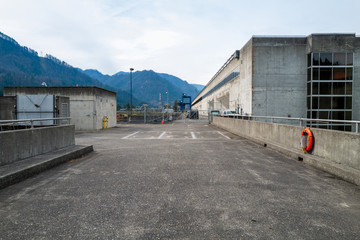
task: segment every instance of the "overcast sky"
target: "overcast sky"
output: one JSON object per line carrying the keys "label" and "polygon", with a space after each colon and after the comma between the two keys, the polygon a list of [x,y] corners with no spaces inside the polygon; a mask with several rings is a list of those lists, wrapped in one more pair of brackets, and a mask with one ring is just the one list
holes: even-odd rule
{"label": "overcast sky", "polygon": [[236,49],[240,49],[254,35],[308,35],[312,33],[360,33],[360,0],[328,0],[324,1],[310,0],[168,0],[7,0],[0,0],[0,31],[18,41],[20,45],[27,46],[43,55],[50,54],[75,67],[86,69],[96,69],[105,74],[111,75],[120,71],[129,71],[130,66],[138,70],[152,70],[177,76],[191,83],[206,84]]}

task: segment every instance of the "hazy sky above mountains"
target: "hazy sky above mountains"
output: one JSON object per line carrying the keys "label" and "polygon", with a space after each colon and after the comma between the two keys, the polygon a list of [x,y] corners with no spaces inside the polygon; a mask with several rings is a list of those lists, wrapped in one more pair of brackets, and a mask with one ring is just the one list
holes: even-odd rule
{"label": "hazy sky above mountains", "polygon": [[152,70],[171,74],[193,83],[206,84],[236,49],[240,49],[253,35],[308,35],[312,33],[360,33],[360,0],[327,1],[307,0],[296,1],[290,0],[246,0],[135,0],[131,1],[115,0],[0,0],[0,31],[18,41],[20,45],[27,46],[37,51],[41,55],[50,54],[75,67],[86,69],[96,69],[105,74],[113,74],[120,71],[129,71],[130,66],[138,70]]}

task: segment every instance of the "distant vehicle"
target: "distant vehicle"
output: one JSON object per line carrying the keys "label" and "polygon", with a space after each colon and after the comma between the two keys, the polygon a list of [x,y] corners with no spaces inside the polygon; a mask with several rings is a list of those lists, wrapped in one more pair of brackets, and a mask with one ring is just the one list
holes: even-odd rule
{"label": "distant vehicle", "polygon": [[213,116],[216,116],[221,115],[219,110],[211,110],[211,113],[209,113]]}
{"label": "distant vehicle", "polygon": [[224,110],[223,115],[226,115],[235,114],[235,111],[228,110]]}
{"label": "distant vehicle", "polygon": [[163,112],[166,113],[174,113],[174,110],[172,109],[164,109]]}

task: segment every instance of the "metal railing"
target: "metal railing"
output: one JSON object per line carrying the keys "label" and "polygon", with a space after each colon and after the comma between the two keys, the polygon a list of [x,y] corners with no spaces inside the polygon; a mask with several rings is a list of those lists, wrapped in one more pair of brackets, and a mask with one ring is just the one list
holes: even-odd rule
{"label": "metal railing", "polygon": [[[256,121],[256,119],[269,119],[271,123],[275,123],[275,120],[279,120],[296,121],[299,123],[299,126],[307,126],[308,124],[313,127],[326,126],[346,126],[345,124],[349,124],[348,126],[355,125],[355,133],[359,133],[359,129],[360,121],[350,120],[340,120],[324,119],[320,119],[298,118],[287,117],[265,116],[243,115],[239,114],[228,114],[220,116],[222,117],[235,118],[239,119],[252,120]],[[315,122],[317,123],[312,123]]]}
{"label": "metal railing", "polygon": [[[34,122],[45,121],[49,121],[54,120],[57,122],[54,124],[49,124],[52,125],[61,125],[64,119],[65,121],[66,119],[67,124],[70,124],[70,121],[71,117],[64,117],[60,118],[48,118],[30,119],[12,120],[0,120],[0,127],[5,126],[20,126],[19,123],[29,123],[29,126],[31,126],[31,128],[34,128]],[[48,126],[46,125],[40,125],[43,126]],[[25,125],[20,125],[23,126]]]}

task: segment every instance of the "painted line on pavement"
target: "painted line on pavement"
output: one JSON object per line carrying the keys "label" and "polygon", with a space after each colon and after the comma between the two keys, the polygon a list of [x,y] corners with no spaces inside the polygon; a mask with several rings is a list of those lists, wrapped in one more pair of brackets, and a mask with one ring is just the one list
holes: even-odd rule
{"label": "painted line on pavement", "polygon": [[135,132],[129,135],[122,138],[123,139],[127,139],[132,136],[133,136],[138,133],[140,132],[138,131],[136,132]]}
{"label": "painted line on pavement", "polygon": [[197,137],[196,137],[194,132],[191,132],[191,135],[193,139],[197,139]]}
{"label": "painted line on pavement", "polygon": [[160,139],[165,135],[166,131],[162,132],[160,136],[157,138]]}
{"label": "painted line on pavement", "polygon": [[225,135],[219,131],[217,131],[219,134],[228,139],[232,139],[231,138]]}

